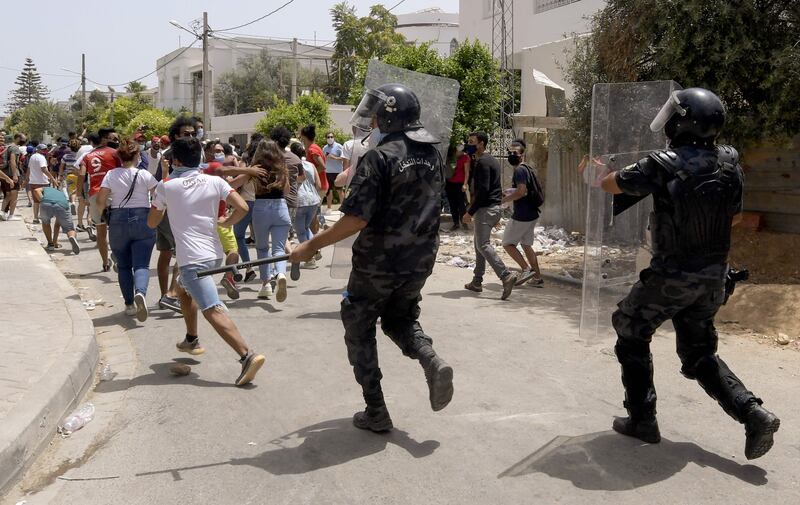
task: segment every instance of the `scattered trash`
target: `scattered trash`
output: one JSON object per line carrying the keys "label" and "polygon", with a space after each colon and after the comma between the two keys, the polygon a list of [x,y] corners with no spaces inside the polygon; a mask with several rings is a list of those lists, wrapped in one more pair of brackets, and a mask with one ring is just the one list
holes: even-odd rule
{"label": "scattered trash", "polygon": [[70,415],[65,421],[63,425],[58,428],[58,432],[65,438],[86,425],[94,418],[95,408],[92,403],[86,403]]}
{"label": "scattered trash", "polygon": [[87,481],[104,480],[108,480],[120,478],[119,474],[114,476],[96,477],[74,478],[62,476],[58,476],[57,479],[67,481]]}
{"label": "scattered trash", "polygon": [[788,345],[792,341],[789,336],[783,333],[779,333],[776,339],[776,342],[780,345]]}
{"label": "scattered trash", "polygon": [[455,256],[446,262],[447,265],[462,268],[467,268],[469,265],[467,261],[458,256]]}
{"label": "scattered trash", "polygon": [[28,502],[26,500],[23,500],[18,502],[14,505],[24,505]]}
{"label": "scattered trash", "polygon": [[256,442],[248,442],[247,446],[248,445],[251,446],[255,446],[257,445]]}
{"label": "scattered trash", "polygon": [[112,380],[118,374],[112,371],[110,364],[102,364],[101,362],[102,367],[99,373],[99,381],[108,381]]}
{"label": "scattered trash", "polygon": [[94,310],[96,308],[96,304],[92,301],[90,300],[91,301],[86,301],[82,302],[84,307],[85,307],[85,310],[90,311]]}

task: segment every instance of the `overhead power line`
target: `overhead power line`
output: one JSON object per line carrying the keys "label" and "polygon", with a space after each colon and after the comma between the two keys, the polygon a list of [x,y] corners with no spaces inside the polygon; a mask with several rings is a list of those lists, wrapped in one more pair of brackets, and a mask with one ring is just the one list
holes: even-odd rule
{"label": "overhead power line", "polygon": [[389,7],[388,12],[390,12],[399,6],[403,4],[406,0],[400,0],[400,1],[390,8]]}
{"label": "overhead power line", "polygon": [[264,19],[278,12],[294,2],[294,0],[288,0],[288,1],[271,11],[262,16],[251,21],[240,25],[224,29],[216,30],[212,30],[219,32],[225,32],[234,30],[248,26]]}
{"label": "overhead power line", "polygon": [[167,61],[160,65],[153,71],[149,73],[134,79],[125,82],[113,84],[103,83],[93,80],[87,77],[86,80],[94,84],[101,86],[108,86],[112,87],[119,86],[124,86],[130,84],[130,82],[139,81],[148,77],[154,74],[182,55],[196,44],[199,39],[197,39],[193,42]]}

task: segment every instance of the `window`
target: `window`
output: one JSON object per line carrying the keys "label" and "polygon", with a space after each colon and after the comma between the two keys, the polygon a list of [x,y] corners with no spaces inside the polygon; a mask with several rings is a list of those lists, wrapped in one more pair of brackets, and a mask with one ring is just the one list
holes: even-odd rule
{"label": "window", "polygon": [[574,3],[581,0],[534,0],[534,13],[536,14],[561,7],[569,4]]}

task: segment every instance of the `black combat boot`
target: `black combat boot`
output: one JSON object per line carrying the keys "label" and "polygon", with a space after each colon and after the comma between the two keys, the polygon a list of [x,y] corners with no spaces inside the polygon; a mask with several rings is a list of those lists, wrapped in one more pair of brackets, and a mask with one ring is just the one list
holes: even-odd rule
{"label": "black combat boot", "polygon": [[628,417],[615,417],[612,426],[613,430],[621,434],[637,438],[647,443],[659,443],[661,439],[658,425],[656,417],[656,412],[654,407],[638,407],[636,408],[626,405],[629,415]]}
{"label": "black combat boot", "polygon": [[367,406],[364,411],[354,414],[353,419],[354,426],[360,429],[369,430],[378,433],[391,431],[393,428],[393,424],[385,405],[380,407]]}
{"label": "black combat boot", "polygon": [[438,356],[430,345],[425,345],[418,350],[418,358],[423,368],[429,389],[429,399],[431,407],[433,411],[439,411],[445,408],[450,402],[452,398],[454,390],[453,385],[453,369],[442,359]]}
{"label": "black combat boot", "polygon": [[780,424],[780,419],[776,416],[761,406],[758,401],[752,401],[746,408],[743,414],[743,417],[746,430],[746,438],[745,455],[748,460],[756,459],[764,455],[770,450],[774,443],[773,434],[778,431]]}

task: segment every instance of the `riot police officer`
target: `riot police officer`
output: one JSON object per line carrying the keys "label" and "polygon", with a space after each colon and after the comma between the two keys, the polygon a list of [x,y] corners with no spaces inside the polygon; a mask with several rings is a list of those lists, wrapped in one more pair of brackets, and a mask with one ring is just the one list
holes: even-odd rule
{"label": "riot police officer", "polygon": [[729,146],[718,146],[714,143],[725,121],[725,108],[716,94],[701,88],[690,88],[673,92],[650,126],[653,131],[664,130],[670,142],[667,150],[653,152],[647,157],[604,178],[601,187],[609,193],[642,196],[652,194],[654,208],[650,222],[653,254],[650,266],[640,273],[640,278],[612,316],[612,322],[618,336],[615,351],[621,365],[627,417],[614,419],[614,431],[652,443],[660,442],[660,435],[656,418],[656,398],[650,342],[655,331],[665,320],[672,319],[675,330],[682,375],[697,382],[734,419],[745,425],[746,435],[745,455],[749,460],[762,456],[773,446],[773,434],[780,426],[779,419],[761,406],[762,401],[749,391],[716,353],[718,339],[713,320],[724,300],[732,224],[742,210],[743,176],[737,151]]}
{"label": "riot police officer", "polygon": [[380,318],[382,331],[397,344],[405,355],[421,362],[429,388],[430,406],[435,411],[441,410],[450,402],[453,392],[453,370],[434,351],[431,338],[425,334],[419,323],[421,291],[435,264],[440,216],[440,197],[444,183],[442,159],[434,145],[439,142],[420,124],[420,101],[411,90],[400,84],[387,84],[374,89],[368,89],[353,116],[353,125],[364,130],[372,129],[372,148],[360,159],[347,196],[340,209],[344,216],[330,228],[294,249],[290,261],[307,261],[317,250],[360,232],[353,246],[352,270],[341,307],[348,357],[357,381],[362,387],[366,409],[354,415],[353,422],[356,427],[379,432],[391,430],[393,425],[385,404],[380,382],[382,377],[378,362],[376,340],[376,322]]}

